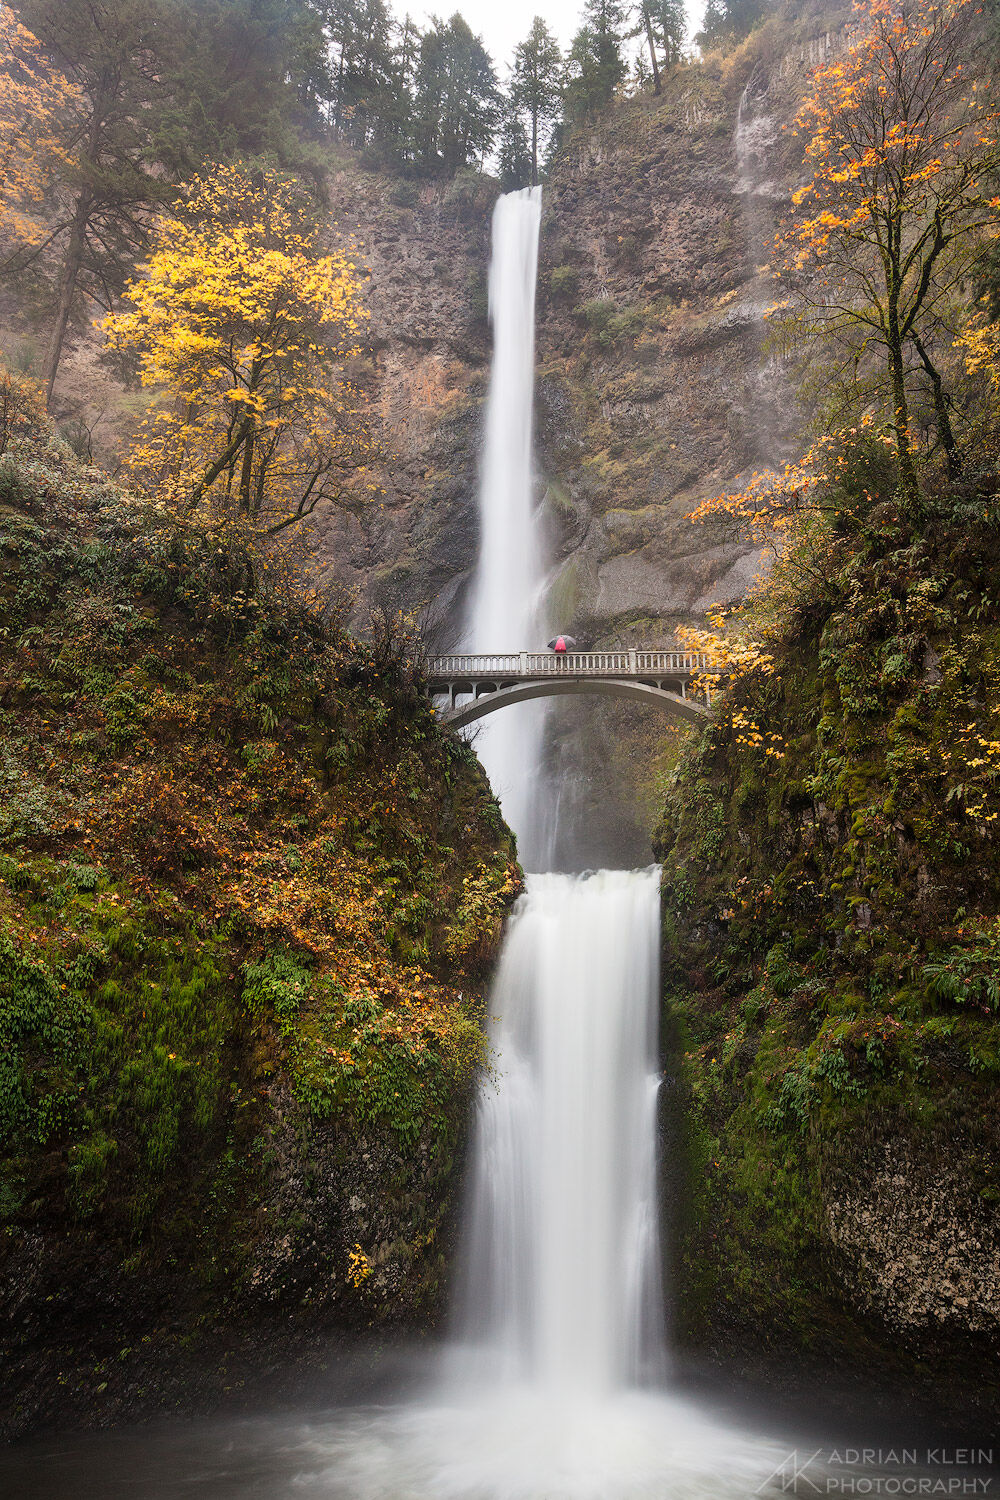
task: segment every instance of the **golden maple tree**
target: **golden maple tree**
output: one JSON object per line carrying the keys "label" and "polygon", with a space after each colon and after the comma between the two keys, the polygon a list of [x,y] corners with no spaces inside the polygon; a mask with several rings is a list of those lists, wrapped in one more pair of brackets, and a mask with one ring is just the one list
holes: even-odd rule
{"label": "golden maple tree", "polygon": [[963,332],[959,342],[965,351],[967,366],[970,372],[985,375],[996,397],[1000,397],[1000,320],[989,322],[983,315],[970,320]]}
{"label": "golden maple tree", "polygon": [[67,139],[79,114],[81,101],[78,89],[48,61],[38,41],[6,5],[0,8],[0,237],[21,245],[35,245],[45,234],[42,210],[54,174],[68,163]]}
{"label": "golden maple tree", "polygon": [[155,227],[152,253],[143,277],[128,285],[128,307],[102,320],[109,344],[120,352],[138,352],[142,384],[157,394],[124,459],[127,472],[175,508],[213,520],[237,518],[269,536],[312,514],[321,502],[361,500],[373,489],[367,473],[373,447],[362,396],[346,376],[344,365],[361,351],[360,335],[367,313],[362,301],[362,277],[348,245],[324,248],[312,207],[300,184],[272,168],[235,163],[194,181]]}
{"label": "golden maple tree", "polygon": [[[845,53],[818,71],[796,117],[795,129],[805,137],[805,164],[812,177],[792,195],[795,212],[777,240],[799,307],[813,327],[852,342],[855,353],[882,350],[903,504],[911,512],[919,509],[911,414],[913,381],[921,381],[933,407],[938,439],[952,474],[960,462],[934,339],[950,348],[949,300],[982,254],[985,233],[999,206],[993,176],[1000,165],[1000,108],[972,66],[977,24],[974,0],[865,0],[857,5]],[[799,273],[817,267],[821,275],[804,279]]]}

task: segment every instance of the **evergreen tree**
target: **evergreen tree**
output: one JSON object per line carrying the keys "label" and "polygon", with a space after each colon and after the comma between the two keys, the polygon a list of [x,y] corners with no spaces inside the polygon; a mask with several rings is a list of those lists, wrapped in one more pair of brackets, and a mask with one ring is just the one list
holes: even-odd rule
{"label": "evergreen tree", "polygon": [[661,93],[661,65],[669,67],[680,61],[686,36],[686,11],[682,0],[640,0],[635,15],[636,23],[631,35],[635,37],[645,37],[655,93]]}
{"label": "evergreen tree", "polygon": [[429,30],[423,34],[416,70],[414,96],[414,155],[424,170],[451,173],[485,155],[491,149],[501,120],[502,100],[490,57],[462,17],[456,13],[446,24],[434,17]]}
{"label": "evergreen tree", "polygon": [[78,94],[78,105],[67,121],[60,178],[51,206],[51,224],[42,242],[28,246],[14,264],[21,267],[44,254],[58,253],[54,314],[43,372],[46,400],[50,400],[72,312],[81,297],[108,311],[146,245],[148,209],[170,187],[155,170],[152,134],[165,96],[157,65],[161,32],[172,18],[169,5],[156,0],[22,0],[19,16]]}
{"label": "evergreen tree", "polygon": [[301,169],[309,158],[302,141],[320,132],[322,106],[331,93],[322,18],[308,0],[171,0],[171,22],[161,37],[157,66],[166,96],[156,128],[154,144],[157,157],[177,179],[191,176],[204,165],[244,154],[273,156],[289,169]]}
{"label": "evergreen tree", "polygon": [[[655,0],[640,0],[636,16],[637,24],[632,36],[644,35],[647,41],[654,91],[658,95],[661,91],[661,77],[658,56],[658,43],[654,26]],[[637,78],[641,87],[643,81],[637,69]]]}
{"label": "evergreen tree", "polygon": [[574,120],[594,117],[610,105],[626,74],[623,47],[625,32],[625,12],[622,0],[587,0],[583,15],[583,23],[573,40],[568,63],[565,97],[567,115]]}
{"label": "evergreen tree", "polygon": [[519,189],[534,183],[536,176],[536,160],[533,155],[526,128],[522,119],[515,109],[509,107],[504,116],[499,142],[499,165],[501,186],[504,193]]}
{"label": "evergreen tree", "polygon": [[687,14],[683,0],[658,0],[654,7],[654,30],[659,38],[667,66],[673,66],[681,61],[687,34]]}
{"label": "evergreen tree", "polygon": [[661,87],[658,68],[655,77],[645,51],[640,50],[635,55],[632,67],[632,80],[635,92],[640,93],[645,92],[652,82],[655,92],[659,92]]}
{"label": "evergreen tree", "polygon": [[384,124],[392,114],[391,96],[396,84],[393,42],[395,23],[386,0],[329,0],[326,10],[326,22],[330,39],[331,121],[334,128],[361,148],[384,133]]}
{"label": "evergreen tree", "polygon": [[510,90],[510,104],[514,114],[527,116],[530,138],[530,182],[535,185],[538,181],[539,141],[558,116],[561,107],[563,59],[558,43],[541,17],[535,16],[528,37],[516,47]]}
{"label": "evergreen tree", "polygon": [[419,58],[421,37],[419,29],[408,13],[402,23],[396,23],[392,32],[389,66],[389,84],[377,130],[376,138],[388,159],[400,166],[413,156],[414,97],[417,63]]}
{"label": "evergreen tree", "polygon": [[741,39],[747,36],[764,17],[768,9],[768,0],[707,0],[701,30],[694,39],[703,51],[729,39]]}

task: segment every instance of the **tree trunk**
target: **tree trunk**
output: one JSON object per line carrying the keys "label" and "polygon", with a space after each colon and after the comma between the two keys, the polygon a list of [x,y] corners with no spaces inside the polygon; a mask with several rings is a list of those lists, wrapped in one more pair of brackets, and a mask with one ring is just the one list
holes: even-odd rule
{"label": "tree trunk", "polygon": [[898,318],[894,308],[890,306],[889,320],[890,324],[889,363],[897,447],[900,491],[904,509],[912,518],[920,513],[919,488],[910,444],[908,400],[905,385],[905,369],[902,346],[898,336]]}
{"label": "tree trunk", "polygon": [[57,311],[44,366],[43,377],[46,405],[50,405],[80,270],[82,265],[86,241],[86,230],[92,204],[92,195],[86,190],[77,198],[64,264]]}
{"label": "tree trunk", "polygon": [[905,382],[905,362],[899,315],[900,281],[898,271],[899,241],[899,227],[897,222],[890,220],[883,257],[886,292],[886,305],[884,327],[896,439],[900,497],[903,509],[912,519],[920,510],[919,490],[910,442],[908,399]]}
{"label": "tree trunk", "polygon": [[960,475],[962,466],[951,422],[941,376],[932,362],[920,338],[915,333],[911,335],[915,347],[931,383],[938,435],[945,454],[946,467],[949,479],[955,479]]}
{"label": "tree trunk", "polygon": [[191,491],[187,501],[187,510],[192,511],[196,508],[203,496],[227,466],[233,463],[240,448],[253,431],[253,421],[245,418],[237,428],[222,454],[207,468],[201,478]]}
{"label": "tree trunk", "polygon": [[531,185],[536,186],[538,182],[538,111],[536,107],[532,111],[532,174]]}
{"label": "tree trunk", "polygon": [[239,497],[239,512],[244,515],[250,515],[251,505],[252,467],[255,444],[255,433],[251,427],[246,440],[243,449]]}
{"label": "tree trunk", "polygon": [[661,92],[661,81],[656,52],[651,17],[648,5],[644,4],[642,9],[650,55],[654,84],[654,93],[658,96]]}

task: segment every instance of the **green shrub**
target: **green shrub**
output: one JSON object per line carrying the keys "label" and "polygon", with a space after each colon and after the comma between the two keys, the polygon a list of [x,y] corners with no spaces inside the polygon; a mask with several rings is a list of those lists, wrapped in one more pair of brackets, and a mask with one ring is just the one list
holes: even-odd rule
{"label": "green shrub", "polygon": [[561,265],[553,268],[549,280],[550,291],[554,299],[566,301],[573,300],[578,295],[580,286],[580,277],[576,268],[569,265]]}
{"label": "green shrub", "polygon": [[589,337],[602,349],[611,349],[628,338],[635,336],[641,327],[642,315],[639,309],[620,311],[610,298],[597,298],[584,303],[579,311],[587,325]]}
{"label": "green shrub", "polygon": [[82,1013],[72,996],[64,993],[44,964],[24,958],[8,935],[0,933],[0,1140],[6,1150],[20,1136],[44,1144],[60,1124],[75,1093],[72,1087],[72,1066],[79,1048]]}
{"label": "green shrub", "polygon": [[390,192],[390,200],[396,207],[411,208],[418,203],[419,191],[416,183],[408,179],[401,179],[395,182]]}

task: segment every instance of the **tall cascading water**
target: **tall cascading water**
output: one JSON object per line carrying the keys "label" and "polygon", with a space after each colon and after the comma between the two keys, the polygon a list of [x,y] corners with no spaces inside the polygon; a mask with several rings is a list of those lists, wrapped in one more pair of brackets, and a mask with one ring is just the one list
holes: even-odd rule
{"label": "tall cascading water", "polygon": [[[690,1404],[657,1389],[666,1370],[657,1180],[659,956],[659,871],[531,874],[510,923],[488,1009],[490,1065],[480,1087],[474,1127],[460,1292],[441,1377],[426,1398],[356,1430],[342,1429],[328,1451],[337,1496],[407,1495],[419,1500],[628,1500],[704,1494],[710,1477],[714,1500],[748,1495],[769,1450],[713,1423]],[[489,654],[537,648],[543,635],[543,557],[534,498],[532,443],[535,285],[542,193],[536,188],[502,196],[494,209],[490,293],[494,346],[480,487],[481,543],[465,646]],[[544,865],[551,832],[538,812],[545,705],[504,708],[484,726],[476,743],[528,869]]]}
{"label": "tall cascading water", "polygon": [[[470,601],[466,648],[477,653],[517,652],[542,647],[545,635],[543,602],[544,560],[534,498],[533,427],[535,290],[541,208],[540,186],[501,196],[493,212],[489,299],[494,343],[479,491],[480,548]],[[538,836],[537,793],[545,724],[545,705],[538,703],[505,710],[482,726],[475,744],[510,825],[519,835],[521,860],[529,869],[544,865],[544,839]]]}
{"label": "tall cascading water", "polygon": [[[549,874],[533,876],[511,925],[492,999],[489,1031],[495,1066],[479,1097],[463,1291],[458,1319],[461,1355],[478,1377],[599,1391],[622,1387],[663,1366],[655,1162],[658,885],[655,871],[603,873],[584,879]],[[518,651],[539,644],[544,568],[533,490],[534,307],[542,190],[533,188],[500,197],[493,213],[490,303],[494,342],[480,489],[481,543],[471,601],[469,646],[480,652]],[[545,722],[543,705],[524,705],[488,720],[477,746],[529,869],[544,861],[546,849],[536,805]]]}
{"label": "tall cascading water", "polygon": [[581,877],[552,874],[531,876],[509,931],[492,996],[489,1037],[495,1065],[479,1096],[460,1333],[474,1348],[473,1367],[500,1380],[529,1380],[555,1391],[608,1392],[663,1373],[664,1358],[656,1172],[659,880],[656,868],[640,872],[608,871]]}

